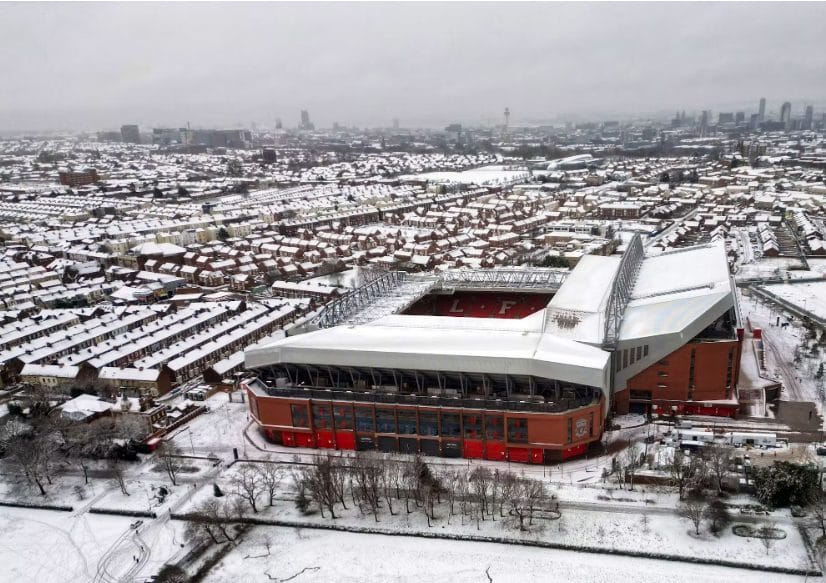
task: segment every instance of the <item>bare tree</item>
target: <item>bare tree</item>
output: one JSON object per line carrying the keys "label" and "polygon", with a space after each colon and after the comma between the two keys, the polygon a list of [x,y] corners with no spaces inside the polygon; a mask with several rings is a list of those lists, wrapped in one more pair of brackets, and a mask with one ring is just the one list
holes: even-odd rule
{"label": "bare tree", "polygon": [[156,451],[161,467],[165,470],[173,486],[177,485],[177,474],[182,467],[181,457],[181,452],[175,444],[169,441],[164,441],[159,446]]}
{"label": "bare tree", "polygon": [[622,461],[624,478],[624,482],[629,485],[629,489],[633,491],[635,474],[640,465],[640,461],[642,453],[642,448],[637,444],[632,444],[625,450]]}
{"label": "bare tree", "polygon": [[774,536],[774,528],[769,524],[764,524],[758,531],[758,535],[762,544],[766,550],[766,554],[768,555],[770,550],[773,545],[775,541]]}
{"label": "bare tree", "polygon": [[332,459],[328,456],[318,458],[314,464],[303,469],[302,482],[310,494],[311,498],[317,503],[323,516],[325,507],[327,509],[332,519],[336,519],[335,510],[335,505],[338,501],[338,498],[333,476],[334,471]]}
{"label": "bare tree", "polygon": [[705,478],[705,464],[700,457],[693,455],[686,455],[680,449],[675,449],[668,467],[672,482],[678,489],[680,501],[684,499],[685,492],[699,486]]}
{"label": "bare tree", "polygon": [[528,506],[529,518],[529,525],[533,525],[534,516],[536,511],[546,502],[547,492],[545,485],[542,481],[522,476],[525,483],[525,493],[524,498]]}
{"label": "bare tree", "polygon": [[328,458],[330,469],[331,485],[336,498],[343,508],[347,509],[345,498],[347,480],[349,475],[349,465],[347,459],[340,456],[333,456],[328,454]]}
{"label": "bare tree", "polygon": [[708,515],[708,504],[705,498],[698,493],[692,493],[681,505],[679,511],[680,516],[689,519],[694,526],[696,535],[700,535],[700,528],[703,521]]}
{"label": "bare tree", "polygon": [[111,453],[107,459],[107,468],[112,475],[123,494],[127,496],[131,494],[127,491],[123,462],[117,457],[116,453]]}
{"label": "bare tree", "polygon": [[268,497],[268,506],[273,506],[275,501],[275,496],[278,488],[284,476],[284,471],[283,467],[268,461],[259,466],[261,479],[263,483],[264,490]]}
{"label": "bare tree", "polygon": [[483,466],[478,466],[469,474],[469,482],[473,498],[479,508],[479,512],[478,516],[484,521],[486,516],[489,512],[490,499],[493,480],[493,474],[489,469]]}
{"label": "bare tree", "polygon": [[521,477],[512,476],[512,482],[511,486],[508,490],[508,495],[507,497],[509,509],[509,515],[511,522],[515,522],[520,531],[528,531],[526,523],[529,513],[526,498],[527,496],[525,479]]}
{"label": "bare tree", "polygon": [[205,536],[216,545],[225,542],[234,542],[238,539],[232,532],[232,527],[241,517],[241,508],[237,503],[227,500],[220,502],[216,500],[207,500],[198,505],[188,517],[187,533],[192,537],[201,538]]}
{"label": "bare tree", "polygon": [[103,420],[99,420],[91,423],[71,423],[59,429],[62,436],[65,452],[70,458],[83,472],[85,484],[88,484],[88,472],[91,460],[104,458],[111,452],[113,445],[113,435],[111,423]]}
{"label": "bare tree", "polygon": [[401,500],[400,488],[402,471],[399,463],[393,460],[384,458],[377,458],[377,463],[381,465],[380,480],[382,493],[391,516],[396,515],[393,505],[394,498]]}
{"label": "bare tree", "polygon": [[46,496],[46,491],[44,487],[45,478],[44,467],[42,456],[47,455],[43,448],[42,440],[36,436],[16,436],[8,441],[5,447],[6,451],[6,455],[18,465],[29,483],[34,483],[42,496]]}
{"label": "bare tree", "polygon": [[714,478],[718,494],[723,488],[723,480],[732,459],[732,448],[726,444],[718,442],[714,442],[704,450],[706,456],[708,467]]}
{"label": "bare tree", "polygon": [[455,469],[448,469],[442,475],[442,481],[445,485],[445,493],[447,498],[448,508],[448,524],[450,524],[451,517],[455,514],[455,506],[459,489],[459,485],[461,481],[467,481],[466,473]]}
{"label": "bare tree", "polygon": [[353,459],[350,467],[357,491],[359,499],[368,506],[376,522],[380,521],[378,516],[381,497],[381,468],[375,459],[371,459],[363,454],[359,453]]}
{"label": "bare tree", "polygon": [[243,500],[250,506],[254,513],[258,513],[258,500],[265,488],[260,469],[255,466],[243,464],[233,477],[231,482],[234,493]]}
{"label": "bare tree", "polygon": [[723,501],[716,499],[709,504],[707,511],[707,517],[711,523],[710,529],[713,534],[718,535],[731,523],[731,514]]}
{"label": "bare tree", "polygon": [[500,482],[501,486],[499,509],[500,517],[505,518],[504,509],[516,493],[515,491],[519,486],[517,476],[513,473],[509,471],[503,471]]}

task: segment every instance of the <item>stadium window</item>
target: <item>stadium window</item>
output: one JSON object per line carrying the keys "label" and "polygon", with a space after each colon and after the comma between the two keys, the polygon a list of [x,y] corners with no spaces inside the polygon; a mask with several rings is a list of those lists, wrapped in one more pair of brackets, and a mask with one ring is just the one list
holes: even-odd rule
{"label": "stadium window", "polygon": [[621,359],[619,355],[620,354],[615,353],[614,357],[615,363],[615,372],[619,372],[621,369]]}
{"label": "stadium window", "polygon": [[463,431],[465,439],[481,439],[483,430],[483,418],[481,413],[477,414],[469,414],[463,414]]}
{"label": "stadium window", "polygon": [[593,437],[594,429],[594,414],[592,411],[589,416],[589,434],[592,438]]}
{"label": "stadium window", "polygon": [[336,429],[346,429],[348,430],[353,429],[353,411],[351,405],[335,405],[333,408],[334,420]]}
{"label": "stadium window", "polygon": [[628,365],[628,350],[624,348],[623,353],[623,363],[622,368],[625,369]]}
{"label": "stadium window", "polygon": [[404,434],[413,435],[417,433],[417,419],[416,410],[400,409],[397,411],[398,425],[398,434]]}
{"label": "stadium window", "polygon": [[332,429],[332,417],[330,407],[328,404],[312,404],[312,411],[314,427],[318,429]]}
{"label": "stadium window", "polygon": [[508,442],[519,443],[528,443],[527,424],[527,418],[508,418],[507,422],[508,438]]}
{"label": "stadium window", "polygon": [[427,436],[438,436],[438,415],[436,411],[431,411],[419,410],[419,434]]}
{"label": "stadium window", "polygon": [[356,430],[360,432],[366,432],[371,433],[375,432],[375,424],[372,407],[361,407],[357,406],[355,409],[355,422]]}
{"label": "stadium window", "polygon": [[642,356],[642,348],[643,347],[639,346],[637,347],[636,348],[636,360],[641,360]]}
{"label": "stadium window", "polygon": [[460,418],[458,413],[441,413],[441,435],[444,437],[460,437]]}
{"label": "stadium window", "polygon": [[646,357],[648,356],[649,352],[649,345],[644,345],[643,348],[643,356]]}
{"label": "stadium window", "polygon": [[396,428],[395,412],[393,409],[377,408],[376,411],[376,425],[378,433],[397,433]]}
{"label": "stadium window", "polygon": [[629,365],[633,365],[635,363],[636,359],[636,352],[634,348],[629,349],[630,354]]}
{"label": "stadium window", "polygon": [[309,427],[309,418],[306,405],[301,405],[291,404],[292,423],[294,427]]}
{"label": "stadium window", "polygon": [[569,417],[567,420],[567,442],[570,443],[572,442],[573,434],[573,419]]}
{"label": "stadium window", "polygon": [[504,419],[502,415],[485,415],[485,435],[486,439],[500,441],[504,439]]}

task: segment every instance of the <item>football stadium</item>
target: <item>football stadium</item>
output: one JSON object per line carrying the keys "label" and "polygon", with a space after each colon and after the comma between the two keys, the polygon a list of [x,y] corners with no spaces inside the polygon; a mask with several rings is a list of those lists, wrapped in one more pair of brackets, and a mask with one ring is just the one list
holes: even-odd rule
{"label": "football stadium", "polygon": [[531,269],[452,270],[436,274],[379,273],[363,285],[322,308],[301,325],[288,330],[284,338],[245,352],[246,367],[257,375],[244,383],[254,420],[270,440],[283,446],[383,451],[549,464],[585,454],[591,445],[599,442],[612,416],[628,413],[735,416],[738,409],[736,394],[742,335],[733,285],[723,244],[707,244],[646,257],[639,235],[633,238],[620,256],[585,255],[573,270]]}

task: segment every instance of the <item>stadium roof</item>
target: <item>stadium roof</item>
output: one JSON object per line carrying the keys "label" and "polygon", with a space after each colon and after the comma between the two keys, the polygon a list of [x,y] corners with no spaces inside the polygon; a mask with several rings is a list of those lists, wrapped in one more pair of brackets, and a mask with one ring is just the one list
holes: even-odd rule
{"label": "stadium roof", "polygon": [[[585,256],[564,282],[545,310],[520,320],[389,315],[359,326],[341,326],[293,336],[245,351],[246,367],[253,368],[282,363],[497,374],[532,375],[607,389],[610,383],[608,372],[610,353],[601,347],[604,340],[606,311],[620,264],[619,257]],[[684,345],[736,305],[724,247],[720,243],[686,248],[643,259],[634,277],[630,296],[619,331],[617,350],[647,346],[644,356],[616,374],[615,388],[623,387],[627,379]]]}
{"label": "stadium roof", "polygon": [[[246,366],[252,368],[283,363],[377,368],[493,374],[532,375],[607,389],[609,352],[541,332],[538,324],[540,317],[506,321],[480,318],[457,318],[409,316],[390,316],[362,326],[340,326],[290,337],[246,352]],[[440,326],[443,320],[451,320]]]}

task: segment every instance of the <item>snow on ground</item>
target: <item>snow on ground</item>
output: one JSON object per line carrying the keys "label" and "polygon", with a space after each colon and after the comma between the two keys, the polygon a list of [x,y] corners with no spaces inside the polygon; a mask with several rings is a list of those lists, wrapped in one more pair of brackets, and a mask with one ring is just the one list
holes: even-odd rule
{"label": "snow on ground", "polygon": [[744,263],[740,264],[736,276],[737,280],[756,278],[781,277],[785,277],[788,270],[788,277],[806,277],[817,276],[817,274],[799,271],[791,268],[803,266],[797,258],[787,257],[768,258],[764,257],[758,261],[751,263]]}
{"label": "snow on ground", "polygon": [[769,292],[794,305],[804,309],[821,318],[826,320],[826,281],[821,282],[802,283],[792,284],[778,284],[768,285],[764,288]]}
{"label": "snow on ground", "polygon": [[[116,579],[131,573],[130,580],[151,575],[181,550],[180,546],[183,524],[170,521],[160,521],[145,524],[137,537],[130,527],[133,518],[85,514],[79,516],[65,512],[12,508],[3,508],[0,514],[0,566],[0,581],[13,583],[29,581],[39,583],[84,583],[94,581],[99,571],[104,571]],[[139,564],[135,560],[136,556],[141,555],[140,546],[146,549]]]}
{"label": "snow on ground", "polygon": [[[159,515],[180,501],[183,496],[189,493],[192,487],[191,483],[179,483],[174,487],[168,479],[155,481],[139,480],[126,480],[126,487],[127,495],[123,494],[119,487],[109,489],[105,495],[95,501],[91,507],[97,509],[135,511],[153,512]],[[165,496],[161,496],[161,487],[169,493]]]}
{"label": "snow on ground", "polygon": [[[809,568],[801,537],[786,513],[778,512],[765,519],[786,531],[788,537],[776,543],[774,549],[767,555],[759,540],[736,536],[729,530],[719,538],[709,535],[704,527],[701,536],[694,536],[690,522],[675,515],[676,496],[672,493],[661,493],[653,489],[632,491],[614,490],[606,497],[606,492],[593,488],[577,488],[572,486],[559,490],[551,489],[561,502],[562,519],[556,520],[541,518],[535,521],[542,528],[530,533],[520,533],[518,529],[504,527],[504,518],[482,521],[477,525],[468,518],[457,515],[449,517],[448,503],[437,504],[435,526],[429,527],[422,511],[406,512],[403,501],[393,501],[397,515],[393,516],[384,508],[377,523],[372,516],[364,516],[348,501],[348,509],[336,507],[336,524],[385,529],[405,533],[432,532],[447,534],[504,537],[519,540],[534,540],[611,550],[661,553],[687,558],[702,558],[734,561],[739,563],[800,568]],[[294,502],[295,494],[292,481],[287,472],[272,507],[267,506],[265,496],[261,497],[257,518],[268,518],[295,523],[329,524],[331,519],[322,517],[319,512],[307,517],[296,510]],[[231,477],[245,464],[239,462],[216,479],[225,494],[233,492]],[[211,488],[202,488],[181,511],[192,511],[201,502],[214,499]],[[745,519],[736,514],[735,521]]]}
{"label": "snow on ground", "polygon": [[[783,390],[781,398],[787,400],[815,401],[822,414],[823,406],[822,392],[815,374],[822,359],[812,356],[809,350],[803,349],[800,363],[794,363],[795,350],[802,344],[807,345],[807,331],[801,326],[797,318],[789,319],[789,315],[771,303],[761,301],[756,296],[748,297],[740,295],[740,303],[742,316],[749,320],[753,328],[761,328],[765,347],[766,369],[769,375],[783,380]],[[778,316],[781,324],[790,323],[785,329],[776,327]],[[794,284],[795,287],[806,284]]]}
{"label": "snow on ground", "polygon": [[448,171],[440,171],[403,176],[399,180],[425,180],[436,183],[451,183],[474,184],[481,186],[506,185],[524,181],[530,177],[530,172],[526,170],[512,170],[502,166],[487,166],[458,172]]}
{"label": "snow on ground", "polygon": [[173,431],[170,440],[186,455],[206,456],[213,453],[227,462],[233,458],[233,448],[237,448],[239,456],[243,456],[248,444],[244,437],[244,430],[250,421],[248,405],[240,401],[240,392],[234,395],[234,402],[230,402],[226,393],[219,392],[205,401],[209,411],[196,417],[180,429]]}
{"label": "snow on ground", "polygon": [[612,424],[617,426],[623,429],[637,427],[645,424],[647,420],[645,415],[632,413],[630,414],[616,416],[612,420]]}
{"label": "snow on ground", "polygon": [[[450,581],[454,583],[477,583],[489,580],[484,573],[489,568],[490,579],[497,583],[522,583],[532,581],[572,581],[594,583],[614,583],[619,580],[637,583],[730,583],[734,581],[770,581],[774,583],[804,583],[804,577],[763,573],[730,568],[615,556],[487,543],[437,540],[272,527],[258,527],[249,533],[244,542],[221,562],[205,579],[205,583],[250,583],[265,580],[266,575],[283,580],[307,569],[293,582],[336,583],[383,583],[417,581]],[[272,542],[272,554],[268,556],[260,539],[267,535]]]}

